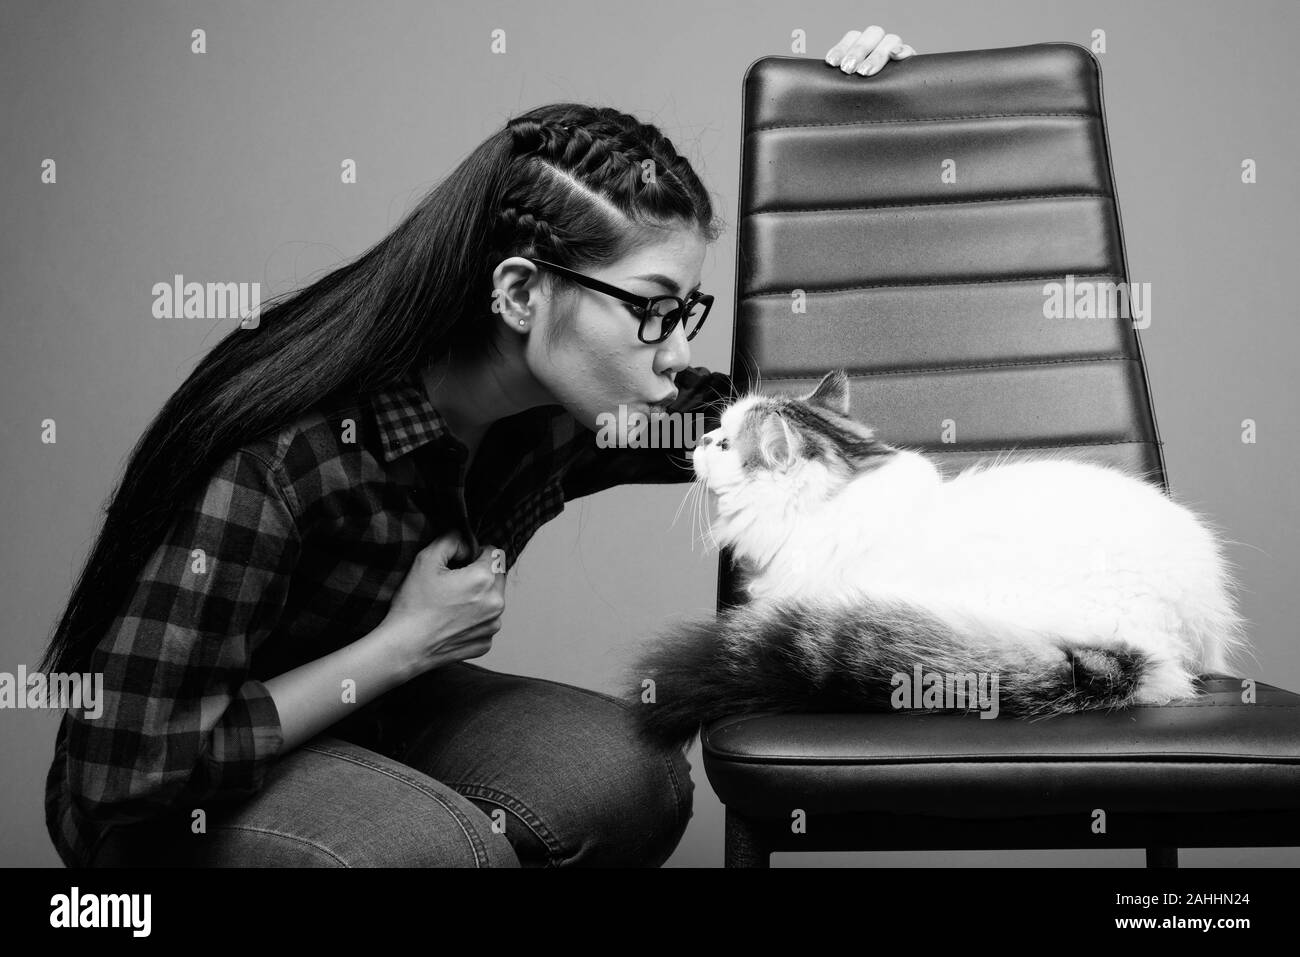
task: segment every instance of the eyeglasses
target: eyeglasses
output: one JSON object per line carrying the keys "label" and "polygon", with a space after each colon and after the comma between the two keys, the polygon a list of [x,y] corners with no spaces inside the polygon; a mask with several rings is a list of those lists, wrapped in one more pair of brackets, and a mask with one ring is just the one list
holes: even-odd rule
{"label": "eyeglasses", "polygon": [[528,261],[564,276],[583,286],[619,299],[633,307],[629,310],[640,322],[638,337],[643,343],[652,344],[665,341],[682,322],[688,342],[694,338],[702,326],[714,301],[714,295],[693,292],[685,299],[676,296],[664,295],[649,297],[633,294],[610,284],[543,260],[530,258]]}

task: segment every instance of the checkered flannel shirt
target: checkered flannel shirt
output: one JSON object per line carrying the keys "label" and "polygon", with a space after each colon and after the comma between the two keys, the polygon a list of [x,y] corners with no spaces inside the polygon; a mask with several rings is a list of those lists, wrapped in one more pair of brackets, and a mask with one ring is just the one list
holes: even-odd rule
{"label": "checkered flannel shirt", "polygon": [[[180,510],[85,670],[104,673],[102,714],[94,719],[71,707],[64,714],[47,780],[46,825],[62,860],[72,867],[86,862],[107,828],[254,794],[284,744],[277,710],[264,681],[354,642],[379,625],[420,548],[457,527],[475,556],[484,545],[501,547],[510,568],[537,529],[560,513],[568,501],[620,484],[686,482],[693,476],[686,450],[599,448],[595,436],[558,405],[538,407],[493,425],[465,476],[466,447],[450,433],[415,373],[381,390],[336,394],[280,432],[243,446],[219,464],[204,487]],[[704,413],[706,430],[717,426],[721,399],[735,395],[727,375],[692,366],[675,376],[679,394],[669,411]],[[382,715],[383,697],[331,727],[331,733],[367,743]]]}

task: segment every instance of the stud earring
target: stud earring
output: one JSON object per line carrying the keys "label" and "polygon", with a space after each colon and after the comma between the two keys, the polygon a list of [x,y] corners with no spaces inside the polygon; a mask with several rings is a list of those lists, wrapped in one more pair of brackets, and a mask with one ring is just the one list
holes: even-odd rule
{"label": "stud earring", "polygon": [[522,319],[518,319],[518,324],[522,326],[526,324],[526,320]]}

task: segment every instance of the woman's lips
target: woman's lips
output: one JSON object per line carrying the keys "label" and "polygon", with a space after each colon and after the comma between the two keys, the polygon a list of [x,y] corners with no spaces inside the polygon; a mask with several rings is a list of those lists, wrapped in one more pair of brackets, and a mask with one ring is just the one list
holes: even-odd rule
{"label": "woman's lips", "polygon": [[646,407],[652,412],[666,412],[669,405],[677,399],[678,392],[674,391],[664,398],[646,403]]}

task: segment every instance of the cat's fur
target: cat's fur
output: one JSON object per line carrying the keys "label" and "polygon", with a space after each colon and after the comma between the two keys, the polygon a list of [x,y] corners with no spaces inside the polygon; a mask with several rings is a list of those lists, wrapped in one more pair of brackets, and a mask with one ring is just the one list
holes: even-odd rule
{"label": "cat's fur", "polygon": [[[715,541],[729,546],[745,571],[748,602],[711,619],[678,624],[647,652],[628,678],[642,734],[663,743],[688,744],[703,722],[742,712],[890,710],[898,673],[997,673],[1000,714],[1040,716],[1141,703],[1160,704],[1195,695],[1194,676],[1223,669],[1245,640],[1221,543],[1209,524],[1154,485],[1119,469],[1051,455],[1015,462],[984,461],[947,480],[925,455],[879,442],[870,428],[849,416],[848,377],[836,370],[806,396],[745,395],[730,405],[692,454],[697,477],[716,498]],[[641,700],[646,677],[654,680],[654,703]]]}

